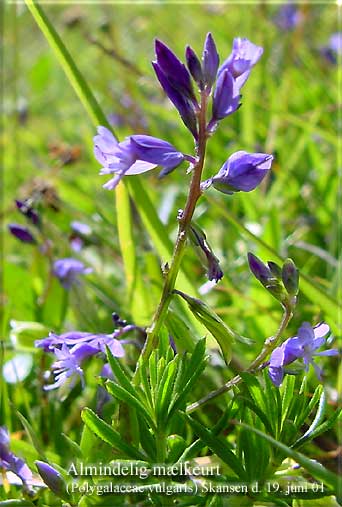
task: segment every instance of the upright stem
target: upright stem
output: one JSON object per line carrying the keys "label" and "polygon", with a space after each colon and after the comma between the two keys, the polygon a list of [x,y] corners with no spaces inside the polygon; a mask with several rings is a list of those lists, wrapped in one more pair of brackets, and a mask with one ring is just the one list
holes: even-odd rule
{"label": "upright stem", "polygon": [[[275,335],[265,341],[263,349],[254,361],[249,366],[245,371],[251,373],[253,373],[265,366],[264,361],[276,346],[282,334],[286,328],[293,315],[291,306],[286,306],[280,325]],[[237,375],[218,389],[211,392],[201,399],[186,407],[186,412],[190,413],[196,410],[211,400],[228,391],[241,382],[243,378],[239,375]]]}
{"label": "upright stem", "polygon": [[147,337],[144,348],[142,352],[142,359],[147,360],[152,351],[157,345],[158,334],[166,316],[179,270],[185,247],[188,232],[192,217],[198,200],[201,195],[200,183],[204,164],[207,138],[206,127],[206,119],[207,97],[204,91],[201,95],[201,105],[199,115],[198,161],[194,167],[190,188],[185,208],[179,222],[179,226],[177,238],[170,266],[166,276],[160,302],[154,315],[151,325],[147,331]]}

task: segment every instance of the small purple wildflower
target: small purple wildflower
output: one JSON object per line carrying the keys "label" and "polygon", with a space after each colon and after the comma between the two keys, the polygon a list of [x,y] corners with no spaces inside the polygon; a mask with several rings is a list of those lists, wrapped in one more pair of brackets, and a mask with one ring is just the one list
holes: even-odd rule
{"label": "small purple wildflower", "polygon": [[283,5],[279,8],[278,12],[274,20],[276,25],[283,31],[290,31],[294,29],[301,23],[302,19],[302,14],[299,10],[297,4],[288,3]]}
{"label": "small purple wildflower", "polygon": [[0,427],[0,468],[10,471],[17,475],[22,481],[24,486],[28,489],[28,481],[32,481],[32,473],[29,468],[24,461],[9,450],[9,446],[10,440],[8,430],[4,427]]}
{"label": "small purple wildflower", "polygon": [[13,223],[8,225],[8,228],[11,234],[19,240],[24,243],[28,243],[32,244],[36,243],[34,236],[33,236],[28,228],[19,224],[15,224]]}
{"label": "small purple wildflower", "polygon": [[72,258],[63,258],[55,261],[53,267],[53,273],[59,280],[62,285],[65,289],[70,289],[74,283],[78,283],[78,277],[81,275],[88,274],[92,272],[92,268],[86,268],[82,261]]}
{"label": "small purple wildflower", "polygon": [[94,137],[94,151],[96,159],[101,163],[103,167],[100,172],[101,175],[108,174],[116,174],[113,178],[104,185],[104,188],[111,190],[115,188],[124,175],[136,175],[153,169],[159,165],[163,167],[163,170],[167,173],[173,170],[184,160],[188,157],[179,152],[174,146],[167,142],[151,136],[139,135],[134,135],[127,138],[119,144],[114,136],[107,128],[100,126],[98,129],[98,135]]}
{"label": "small purple wildflower", "polygon": [[341,55],[342,53],[342,32],[337,32],[333,34],[332,34],[329,40],[329,48],[333,51],[338,55]]}
{"label": "small purple wildflower", "polygon": [[202,189],[207,189],[211,184],[216,189],[224,193],[229,194],[240,191],[248,192],[254,190],[260,183],[270,169],[273,159],[272,155],[261,153],[255,153],[251,154],[244,151],[238,151],[229,157],[218,173],[213,177],[202,183]]}
{"label": "small purple wildflower", "polygon": [[313,356],[333,356],[339,354],[336,349],[327,350],[322,352],[316,352],[325,342],[325,337],[330,330],[328,325],[324,323],[317,324],[313,329],[309,323],[304,322],[298,330],[298,335],[287,340],[273,351],[270,358],[269,367],[269,375],[273,383],[279,388],[286,372],[284,367],[298,359],[303,359],[306,373],[309,369],[310,364],[314,367],[315,373],[320,381],[323,373],[314,361]]}
{"label": "small purple wildflower", "polygon": [[228,58],[222,64],[218,71],[218,79],[224,71],[228,70],[235,80],[238,90],[240,90],[247,80],[252,68],[258,61],[263,53],[263,48],[255,45],[246,38],[235,38],[233,42],[233,47],[232,52]]}
{"label": "small purple wildflower", "polygon": [[133,325],[127,325],[122,328],[116,330],[111,334],[97,334],[75,331],[66,333],[59,335],[52,333],[46,338],[35,341],[35,347],[42,348],[46,352],[51,352],[56,356],[57,360],[51,365],[55,376],[55,383],[45,387],[46,390],[54,389],[63,385],[67,382],[72,389],[79,377],[84,385],[84,373],[82,367],[83,362],[90,357],[101,353],[105,355],[107,346],[115,357],[123,357],[125,352],[121,342],[117,338],[137,328]]}
{"label": "small purple wildflower", "polygon": [[70,225],[72,230],[74,232],[83,236],[89,236],[91,233],[91,227],[87,224],[82,222],[76,221],[72,221]]}

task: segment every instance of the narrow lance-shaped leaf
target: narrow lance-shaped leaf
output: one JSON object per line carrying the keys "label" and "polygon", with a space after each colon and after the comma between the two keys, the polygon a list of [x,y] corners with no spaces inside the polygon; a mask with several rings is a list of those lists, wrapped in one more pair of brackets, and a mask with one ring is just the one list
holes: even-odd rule
{"label": "narrow lance-shaped leaf", "polygon": [[206,328],[212,335],[218,343],[227,366],[232,358],[232,346],[235,342],[235,333],[229,329],[227,325],[203,302],[196,298],[189,296],[181,291],[175,290],[174,292],[182,297],[188,304],[189,308],[194,315]]}
{"label": "narrow lance-shaped leaf", "polygon": [[108,444],[113,447],[118,451],[127,456],[131,458],[141,460],[145,460],[145,456],[137,449],[122,439],[122,436],[107,423],[103,420],[98,417],[91,409],[85,408],[82,412],[81,416],[84,423],[88,426],[91,431]]}

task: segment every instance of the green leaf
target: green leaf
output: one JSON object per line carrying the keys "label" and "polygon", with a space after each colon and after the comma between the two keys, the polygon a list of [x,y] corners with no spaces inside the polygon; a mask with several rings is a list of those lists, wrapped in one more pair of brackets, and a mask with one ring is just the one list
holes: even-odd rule
{"label": "green leaf", "polygon": [[137,261],[136,249],[135,247],[136,243],[133,236],[132,213],[128,190],[125,185],[119,184],[115,190],[116,200],[117,225],[120,248],[124,264],[125,279],[127,287],[127,298],[134,320],[141,325],[147,325],[151,319],[153,309],[150,302],[149,293],[146,289],[143,280],[141,266]]}
{"label": "green leaf", "polygon": [[72,456],[74,456],[78,458],[82,458],[83,456],[83,454],[80,446],[67,435],[63,433],[62,432],[61,436],[63,440],[64,440],[67,447],[69,447],[70,450],[72,454]]}
{"label": "green leaf", "polygon": [[135,459],[141,460],[145,460],[145,456],[137,449],[128,443],[123,440],[119,432],[118,432],[107,423],[98,417],[92,410],[88,408],[84,408],[81,415],[83,421],[93,433],[100,438],[105,442],[126,456]]}
{"label": "green leaf", "polygon": [[284,444],[274,439],[274,438],[255,428],[242,422],[238,422],[237,424],[257,434],[266,440],[286,455],[294,460],[304,468],[315,478],[322,481],[326,485],[331,486],[337,492],[342,486],[342,479],[327,469],[321,464],[292,449]]}
{"label": "green leaf", "polygon": [[232,355],[232,346],[235,342],[235,334],[220,318],[217,314],[210,309],[208,305],[196,298],[189,296],[181,291],[175,290],[174,292],[182,297],[188,304],[189,308],[193,314],[206,328],[212,335],[218,343],[227,366],[230,363]]}
{"label": "green leaf", "polygon": [[147,411],[147,407],[142,404],[140,400],[133,395],[123,387],[110,380],[105,381],[105,386],[108,392],[114,397],[125,403],[131,407],[135,409],[140,413],[143,418],[144,416],[152,428],[155,428],[155,424],[150,413]]}
{"label": "green leaf", "polygon": [[342,413],[342,409],[335,411],[332,416],[328,420],[316,427],[310,431],[310,427],[306,434],[296,442],[293,446],[294,449],[298,447],[306,442],[315,438],[321,434],[326,432],[330,430],[334,426],[335,422],[339,419]]}
{"label": "green leaf", "polygon": [[33,348],[35,340],[44,338],[48,335],[50,330],[45,326],[38,322],[19,321],[15,320],[10,320],[11,329],[10,334],[10,338],[15,347],[19,346],[26,347]]}
{"label": "green leaf", "polygon": [[164,373],[160,382],[159,383],[158,390],[156,394],[156,402],[155,409],[157,420],[158,426],[163,426],[167,424],[167,415],[170,404],[170,401],[173,393],[174,381],[176,374],[178,363],[178,355],[174,360],[168,363],[165,369]]}
{"label": "green leaf", "polygon": [[131,383],[131,378],[128,373],[120,363],[120,361],[115,357],[113,355],[110,349],[106,345],[106,350],[108,362],[110,366],[114,376],[120,385],[133,395],[135,394],[134,388]]}
{"label": "green leaf", "polygon": [[324,418],[326,410],[327,404],[327,397],[325,391],[323,390],[320,398],[318,408],[315,417],[307,431],[302,436],[295,444],[296,447],[300,445],[310,438],[310,436],[320,424]]}
{"label": "green leaf", "polygon": [[46,456],[43,448],[32,426],[26,418],[18,411],[17,410],[17,414],[30,440],[33,446],[43,461],[47,461],[47,457]]}
{"label": "green leaf", "polygon": [[240,461],[228,446],[224,439],[213,434],[200,423],[187,414],[186,418],[194,431],[207,446],[220,458],[226,463],[237,476],[241,480],[247,480],[246,473],[241,464]]}

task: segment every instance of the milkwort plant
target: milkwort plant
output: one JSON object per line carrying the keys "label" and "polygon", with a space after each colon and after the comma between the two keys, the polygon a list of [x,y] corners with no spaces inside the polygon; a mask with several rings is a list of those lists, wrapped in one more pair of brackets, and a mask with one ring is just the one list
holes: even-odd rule
{"label": "milkwort plant", "polygon": [[[262,48],[243,38],[235,38],[231,54],[221,62],[213,37],[209,32],[200,59],[189,45],[185,53],[186,66],[161,40],[155,43],[156,60],[152,64],[159,83],[178,112],[183,123],[194,139],[194,154],[185,154],[166,140],[135,133],[120,143],[108,125],[99,125],[94,140],[95,157],[102,167],[100,174],[111,177],[103,186],[108,190],[117,189],[128,178],[161,167],[160,177],[165,177],[185,162],[189,185],[187,201],[178,214],[178,232],[172,257],[163,267],[163,290],[150,326],[143,328],[113,315],[114,330],[112,334],[93,333],[87,330],[52,333],[35,341],[36,348],[55,357],[49,374],[44,377],[44,391],[58,390],[57,398],[64,399],[73,395],[76,385],[86,390],[84,370],[92,367],[98,380],[97,404],[82,409],[83,430],[79,442],[63,435],[69,456],[60,460],[54,453],[45,453],[28,421],[20,417],[40,459],[35,461],[36,483],[27,464],[13,452],[6,427],[1,428],[0,466],[21,480],[24,500],[16,505],[63,505],[84,507],[94,505],[228,505],[308,505],[311,500],[321,498],[332,507],[342,491],[336,474],[297,450],[333,427],[340,415],[340,410],[326,418],[328,395],[323,386],[324,374],[312,356],[337,356],[337,350],[331,348],[330,328],[325,322],[301,323],[296,336],[286,338],[286,329],[297,307],[300,275],[293,261],[288,259],[280,265],[272,261],[264,263],[252,253],[248,253],[248,263],[252,274],[283,308],[283,317],[275,334],[265,338],[261,352],[252,341],[234,331],[204,302],[177,288],[177,280],[187,244],[191,244],[204,263],[209,281],[219,283],[224,273],[205,233],[193,219],[197,203],[214,189],[233,199],[236,192],[252,192],[271,171],[273,154],[239,151],[223,157],[221,169],[203,180],[207,145],[225,119],[240,110],[242,90],[263,52]],[[206,372],[211,364],[203,335],[211,336],[217,343],[221,356],[218,363],[228,372],[236,373],[226,383],[210,390],[196,401],[199,383],[210,386]],[[51,271],[66,292],[79,283],[79,278],[91,272],[81,261],[73,258],[50,259]],[[237,341],[255,350],[255,358],[245,369],[233,364],[234,348]],[[183,302],[198,326],[194,335],[169,305]],[[35,245],[37,240],[27,227],[12,223],[8,229],[18,240]],[[40,227],[39,214],[20,203],[16,205],[36,229]],[[308,388],[308,375],[311,366],[321,382],[312,394]],[[126,349],[132,345],[135,362],[125,361]],[[92,464],[92,472],[86,473],[84,467]],[[11,491],[11,484],[6,477],[6,490]],[[41,11],[32,6],[34,16]]]}

